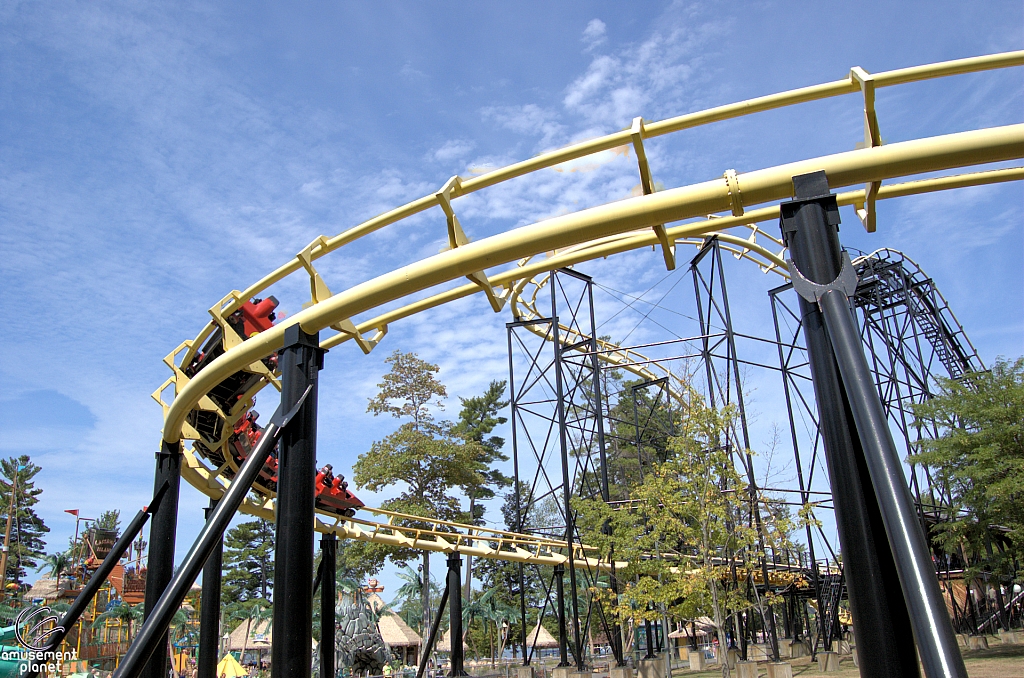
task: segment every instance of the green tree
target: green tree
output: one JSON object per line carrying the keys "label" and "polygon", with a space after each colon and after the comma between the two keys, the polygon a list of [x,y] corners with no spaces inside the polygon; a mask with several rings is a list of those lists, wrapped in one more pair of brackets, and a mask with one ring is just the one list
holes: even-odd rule
{"label": "green tree", "polygon": [[100,627],[108,620],[117,620],[127,628],[127,638],[131,641],[137,622],[142,622],[143,616],[144,603],[140,603],[134,606],[129,605],[123,601],[119,601],[118,603],[112,606],[108,606],[107,610],[96,617],[92,624],[94,628]]}
{"label": "green tree", "polygon": [[[509,457],[501,452],[505,442],[503,438],[490,435],[496,427],[506,423],[508,419],[497,414],[508,405],[508,401],[503,399],[507,381],[491,381],[484,395],[461,400],[462,408],[454,430],[468,442],[472,444],[482,471],[473,484],[462,488],[469,499],[469,521],[475,525],[483,525],[484,507],[481,502],[494,498],[496,490],[511,485],[511,479],[491,466],[500,461],[507,461]],[[473,556],[466,556],[466,578],[464,598],[469,601],[473,574]]]}
{"label": "green tree", "polygon": [[259,629],[261,624],[268,619],[272,619],[272,606],[264,599],[254,598],[237,607],[228,615],[228,619],[241,622],[239,624],[244,624],[246,629],[242,647],[239,657],[244,661],[244,655],[248,648],[248,639],[253,628]]}
{"label": "green tree", "polygon": [[[681,425],[679,435],[670,439],[664,463],[655,463],[642,482],[630,492],[630,506],[617,510],[597,499],[574,502],[580,511],[580,525],[586,541],[598,547],[603,556],[630,563],[619,572],[621,596],[615,601],[607,590],[598,589],[592,593],[609,597],[620,620],[658,619],[662,605],[673,619],[690,619],[705,615],[713,618],[721,648],[726,648],[725,617],[727,609],[740,610],[750,605],[742,594],[722,585],[728,574],[727,560],[739,551],[753,551],[757,543],[756,530],[736,519],[748,510],[745,484],[733,464],[732,456],[719,443],[734,416],[730,409],[720,410],[693,406]],[[723,663],[723,676],[729,676],[728,663]]]}
{"label": "green tree", "polygon": [[49,573],[56,581],[56,590],[60,592],[60,586],[61,576],[70,571],[72,560],[68,553],[64,552],[57,552],[57,553],[46,555],[42,567],[49,567]]}
{"label": "green tree", "polygon": [[32,507],[37,504],[43,489],[35,487],[34,478],[41,471],[40,467],[31,462],[28,454],[0,460],[0,505],[10,517],[10,535],[5,577],[5,581],[19,584],[26,575],[26,568],[37,568],[44,557],[45,542],[42,536],[50,530]]}
{"label": "green tree", "polygon": [[223,578],[225,610],[228,615],[233,614],[238,608],[248,608],[248,603],[256,599],[269,601],[272,595],[274,571],[275,525],[264,518],[241,523],[227,532],[225,539],[224,564],[225,571]]}
{"label": "green tree", "polygon": [[[413,515],[446,520],[457,520],[463,517],[459,500],[451,490],[477,485],[483,469],[476,450],[455,433],[449,423],[435,421],[430,409],[442,409],[448,391],[435,377],[439,367],[419,359],[415,354],[396,352],[386,359],[391,369],[378,386],[379,391],[369,402],[368,411],[375,415],[388,414],[403,421],[397,431],[372,445],[369,451],[360,455],[353,467],[355,483],[374,492],[400,482],[405,490],[397,497],[383,502],[383,508]],[[402,564],[417,556],[422,556],[424,580],[430,581],[429,553],[408,549],[389,549],[389,555],[394,562]],[[422,590],[423,628],[429,627],[429,588]],[[427,526],[427,523],[413,523],[409,525]]]}
{"label": "green tree", "polygon": [[[914,407],[915,425],[938,433],[935,437],[922,439],[910,461],[931,467],[935,493],[949,503],[948,520],[940,524],[936,536],[948,552],[955,553],[962,547],[977,576],[980,568],[1005,576],[1013,573],[1013,561],[1024,557],[1024,360],[1024,356],[1012,363],[999,358],[990,371],[969,374],[958,380],[940,379],[940,391],[931,399]],[[993,526],[1000,526],[1007,536],[1002,548],[992,548]]]}
{"label": "green tree", "polygon": [[100,529],[111,530],[115,533],[115,538],[120,535],[120,513],[118,509],[103,511],[95,522],[94,526]]}

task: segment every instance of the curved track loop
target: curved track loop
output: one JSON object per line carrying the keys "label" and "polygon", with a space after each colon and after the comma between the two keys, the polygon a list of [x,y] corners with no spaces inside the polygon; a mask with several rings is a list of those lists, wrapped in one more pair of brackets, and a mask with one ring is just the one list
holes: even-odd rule
{"label": "curved track loop", "polygon": [[[998,169],[888,185],[880,182],[912,175],[1024,158],[1024,124],[881,145],[874,108],[874,89],[963,73],[1024,65],[1024,52],[1012,52],[873,74],[854,68],[848,78],[650,123],[637,118],[630,129],[548,153],[467,180],[453,177],[438,191],[368,221],[331,238],[320,236],[285,264],[244,291],[232,291],[210,309],[212,319],[194,339],[184,341],[164,359],[173,374],[152,396],[164,407],[164,441],[194,440],[193,449],[183,448],[182,476],[192,485],[214,499],[222,495],[238,466],[237,455],[228,450],[233,429],[247,416],[257,392],[269,384],[280,390],[272,356],[283,346],[284,327],[298,322],[307,333],[331,330],[320,343],[326,349],[353,339],[366,354],[383,338],[392,322],[482,291],[496,312],[508,304],[515,315],[526,318],[539,315],[533,303],[550,270],[645,247],[661,247],[667,268],[674,268],[679,245],[701,245],[710,235],[717,235],[726,249],[768,271],[788,278],[782,242],[759,229],[757,224],[778,219],[779,206],[750,207],[791,198],[793,175],[825,169],[833,189],[861,184],[867,187],[837,194],[840,205],[855,205],[869,230],[873,230],[874,201],[934,191],[1023,179],[1024,168]],[[851,93],[863,94],[866,148],[741,174],[728,170],[721,178],[655,193],[643,145],[644,139],[775,108]],[[453,209],[454,199],[528,173],[625,145],[634,146],[644,195],[559,216],[470,243]],[[456,549],[476,556],[548,564],[567,561],[563,542],[367,509],[381,520],[372,521],[320,511],[316,529],[344,537],[442,552]],[[314,262],[361,237],[433,207],[440,207],[448,227],[450,249],[334,294],[317,271]],[[229,322],[248,301],[300,270],[310,283],[310,302],[302,312],[243,340]],[[606,343],[600,357],[647,379],[666,376],[658,365],[638,354]],[[241,511],[273,520],[273,486],[258,486],[259,498],[246,500]],[[471,281],[369,318],[356,320],[385,305],[467,277]],[[233,378],[244,386],[233,403],[218,402],[210,395]],[[222,351],[195,370],[188,370],[219,332]],[[586,546],[578,545],[573,560],[599,566]],[[200,415],[218,424],[203,435],[190,423]],[[166,404],[162,394],[173,389],[173,400]],[[677,383],[676,397],[686,397]],[[563,332],[565,343],[576,341]]]}

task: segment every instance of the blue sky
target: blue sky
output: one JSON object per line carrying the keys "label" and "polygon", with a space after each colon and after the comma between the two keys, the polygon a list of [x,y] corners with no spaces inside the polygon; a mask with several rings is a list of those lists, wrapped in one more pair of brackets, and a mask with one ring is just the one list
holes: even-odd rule
{"label": "blue sky", "polygon": [[[320,234],[330,235],[438,188],[450,177],[512,162],[573,141],[622,129],[637,115],[653,120],[796,87],[844,78],[853,65],[877,71],[1024,47],[1024,10],[1019,2],[781,3],[292,3],[7,2],[0,9],[0,272],[5,308],[0,369],[0,454],[29,453],[42,468],[40,513],[51,527],[50,548],[63,547],[75,524],[63,509],[80,508],[85,516],[116,507],[127,517],[148,499],[162,416],[149,395],[168,375],[161,358],[182,341],[196,335],[215,301],[275,268]],[[878,232],[867,236],[851,212],[844,212],[843,243],[868,251],[886,245],[904,250],[935,278],[985,360],[1024,353],[1022,192],[1015,183],[881,203]],[[364,413],[389,351],[401,348],[438,362],[452,395],[472,396],[506,372],[504,321],[473,298],[394,326],[382,346],[367,358],[348,344],[329,354],[321,395],[320,456],[342,470],[394,425]],[[648,143],[654,179],[669,187],[853,148],[862,137],[860,98],[849,96],[706,127]],[[881,90],[877,105],[883,139],[896,141],[1022,121],[1024,81],[1020,68]],[[636,186],[635,159],[616,155],[597,165],[546,171],[458,202],[461,224],[477,238],[558,213],[622,198]],[[430,211],[345,249],[320,268],[337,290],[440,250],[445,237],[443,220]],[[658,255],[639,253],[579,267],[611,288],[640,295],[665,275]],[[754,330],[768,332],[763,291],[778,282],[743,268],[729,282],[751,293],[733,294],[734,311]],[[179,554],[199,529],[205,499],[187,485],[182,491]],[[777,405],[755,394],[752,406],[766,430],[778,416]],[[623,337],[639,318],[625,311],[606,330]],[[301,289],[282,289],[285,311],[299,311]],[[640,326],[629,342],[657,339],[658,328]],[[608,317],[622,307],[610,297],[598,301]]]}

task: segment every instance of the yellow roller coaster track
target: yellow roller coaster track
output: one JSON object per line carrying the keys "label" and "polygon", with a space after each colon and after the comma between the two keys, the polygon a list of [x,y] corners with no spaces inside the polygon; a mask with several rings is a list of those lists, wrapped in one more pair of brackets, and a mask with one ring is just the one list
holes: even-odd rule
{"label": "yellow roller coaster track", "polygon": [[[207,449],[224,448],[223,463],[212,468],[196,449],[183,448],[182,474],[191,485],[215,499],[223,494],[237,468],[226,447],[234,425],[247,413],[257,392],[269,384],[280,388],[276,374],[262,361],[283,347],[284,327],[297,323],[308,333],[328,331],[320,346],[329,349],[352,339],[367,354],[383,339],[391,323],[482,291],[496,313],[508,306],[518,318],[539,318],[535,296],[552,270],[645,247],[660,247],[667,268],[674,269],[679,245],[701,245],[708,236],[717,235],[725,249],[769,272],[788,277],[783,244],[757,226],[779,218],[779,206],[760,206],[792,198],[792,176],[825,169],[832,189],[864,185],[838,194],[839,205],[853,205],[868,231],[874,231],[876,200],[1023,179],[1024,167],[994,169],[886,185],[881,182],[905,177],[1024,158],[1024,123],[883,145],[874,108],[875,89],[946,76],[1024,65],[1024,50],[870,74],[853,67],[847,78],[654,122],[637,118],[629,129],[547,153],[471,178],[452,177],[437,191],[329,238],[320,236],[282,266],[244,290],[231,292],[210,309],[212,319],[194,339],[184,341],[164,359],[174,374],[152,395],[164,408],[163,440],[171,444],[202,438],[187,420],[193,410],[216,414],[220,421],[220,440],[203,443]],[[864,148],[744,173],[727,170],[719,179],[655,192],[643,140],[715,122],[830,97],[861,93],[864,113]],[[470,242],[455,212],[457,198],[523,175],[622,146],[631,146],[635,152],[643,195],[566,214]],[[378,521],[319,512],[316,529],[343,537],[439,552],[458,551],[480,557],[550,565],[568,561],[565,542],[366,508]],[[362,237],[433,207],[439,207],[447,226],[449,249],[333,294],[314,264],[321,258]],[[244,340],[228,326],[228,318],[247,301],[296,272],[310,279],[310,303],[300,312],[265,331]],[[671,375],[667,369],[637,353],[602,341],[599,358],[648,379]],[[260,376],[228,412],[209,398],[210,390],[241,369]],[[189,378],[183,370],[219,329],[225,352]],[[264,491],[260,499],[246,499],[241,511],[273,520],[273,492]],[[358,319],[394,302],[464,279],[470,281],[365,319]],[[577,543],[572,558],[579,565],[605,567],[590,547]],[[562,339],[569,344],[580,340],[563,327]],[[170,405],[163,398],[168,389],[174,392]]]}

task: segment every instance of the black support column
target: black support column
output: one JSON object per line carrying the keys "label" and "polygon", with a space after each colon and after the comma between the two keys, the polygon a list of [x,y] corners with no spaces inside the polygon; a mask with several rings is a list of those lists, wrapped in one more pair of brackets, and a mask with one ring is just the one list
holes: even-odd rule
{"label": "black support column", "polygon": [[558,665],[560,667],[570,666],[568,659],[567,638],[567,634],[565,614],[564,587],[564,578],[565,568],[563,564],[559,563],[554,568],[554,578],[556,586],[556,608],[558,623],[558,641],[560,661]]}
{"label": "black support column", "polygon": [[[222,537],[204,564],[201,603],[199,648],[197,666],[198,671],[197,678],[216,678],[216,671],[220,638],[220,616],[223,539]],[[210,506],[204,511],[208,521],[218,501],[211,499]]]}
{"label": "black support column", "polygon": [[[467,676],[464,666],[461,578],[461,556],[457,550],[448,555],[447,589],[449,593],[450,649],[450,669],[449,676]],[[439,617],[441,612],[439,607]]]}
{"label": "black support column", "polygon": [[335,630],[336,619],[335,615],[336,595],[336,561],[337,537],[333,533],[323,535],[321,542],[321,607],[320,674],[321,678],[334,678],[336,673],[335,660]]}
{"label": "black support column", "polygon": [[282,372],[281,410],[286,411],[301,398],[308,387],[312,389],[302,406],[283,432],[280,442],[276,514],[276,539],[271,678],[308,678],[311,670],[311,642],[315,483],[317,395],[318,373],[323,363],[318,334],[307,334],[296,324],[285,329],[285,342],[278,361]]}
{"label": "black support column", "polygon": [[[161,491],[166,483],[167,488],[151,521],[144,613],[146,619],[151,614],[173,575],[177,516],[180,484],[181,442],[170,443],[162,440],[161,449],[157,452],[154,488],[154,495]],[[165,649],[167,645],[165,631],[161,650],[153,653],[140,675],[144,678],[166,678],[169,671],[169,658]]]}
{"label": "black support column", "polygon": [[[856,375],[840,363],[854,359],[854,351],[865,361],[846,296],[855,292],[856,275],[840,247],[838,235],[839,214],[835,196],[831,195],[824,171],[793,177],[795,199],[781,204],[781,230],[792,257],[791,271],[794,287],[800,295],[801,312],[831,485],[862,676],[919,676],[912,622],[919,638],[936,630],[928,625],[949,625],[948,618],[921,618],[911,599],[919,593],[900,586],[902,570],[907,564],[894,559],[894,549],[901,559],[908,551],[890,548],[895,534],[883,516],[886,495],[900,487],[909,499],[898,459],[886,469],[885,487],[878,486],[883,479],[870,467],[879,450],[874,439],[882,432],[865,428],[857,413],[866,397],[879,401],[870,376]],[[967,676],[956,645],[936,664],[925,657],[929,644],[922,643],[921,653],[929,678]],[[816,302],[828,298],[842,309],[848,322],[842,331],[854,334],[841,345]],[[915,529],[921,531],[916,519],[910,517]],[[908,601],[915,613],[913,620],[908,610]],[[930,560],[915,567],[931,567]]]}

